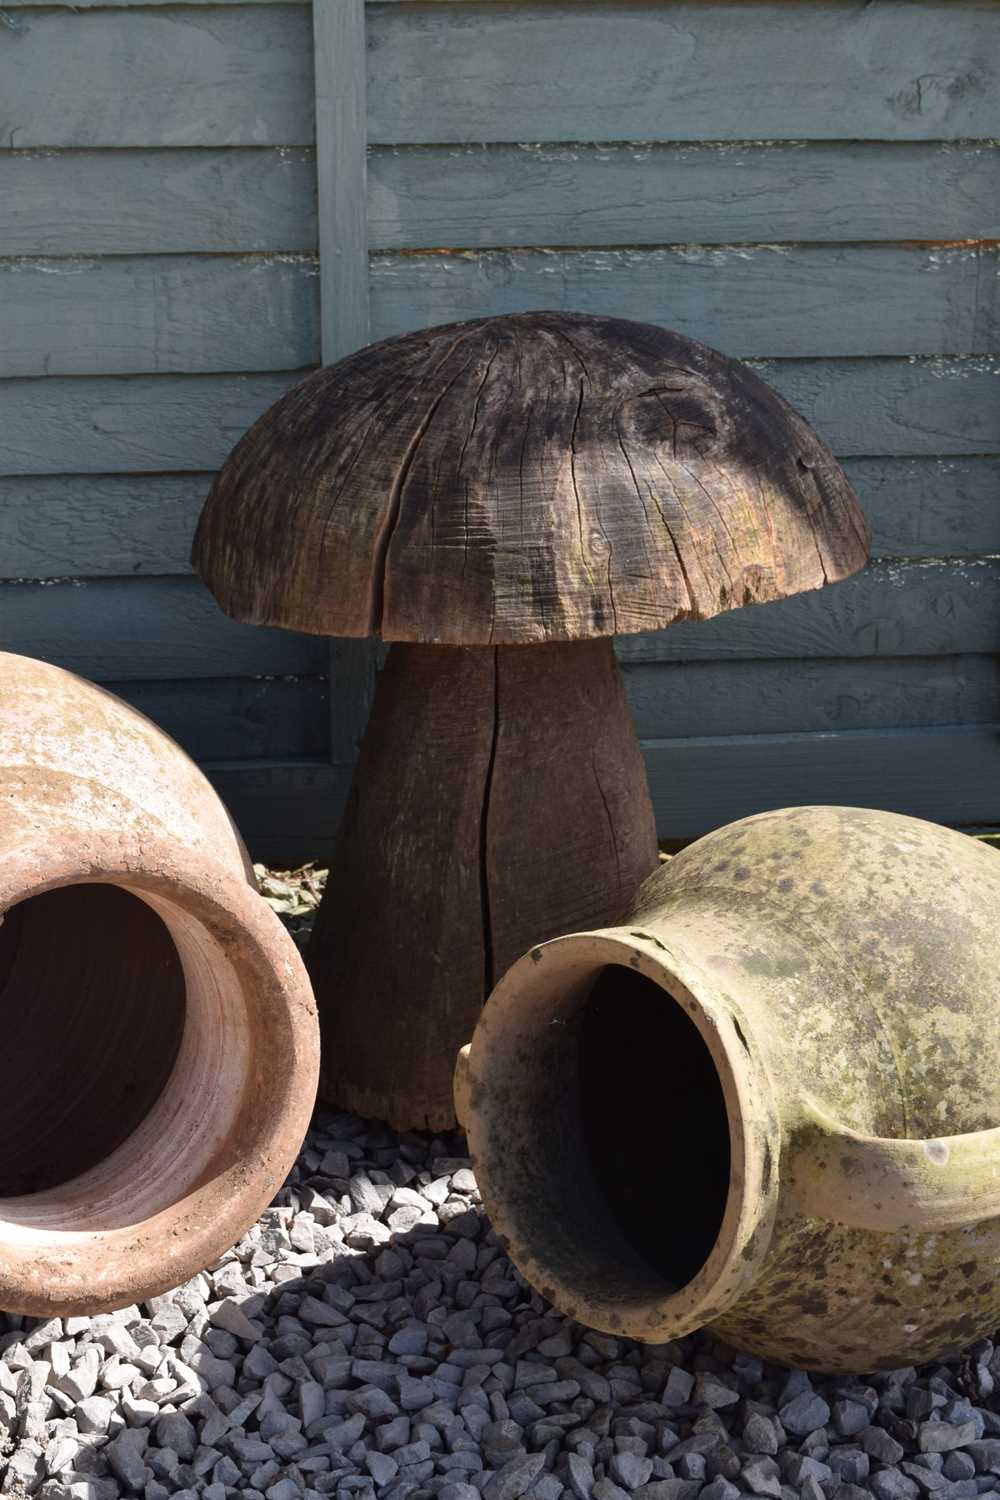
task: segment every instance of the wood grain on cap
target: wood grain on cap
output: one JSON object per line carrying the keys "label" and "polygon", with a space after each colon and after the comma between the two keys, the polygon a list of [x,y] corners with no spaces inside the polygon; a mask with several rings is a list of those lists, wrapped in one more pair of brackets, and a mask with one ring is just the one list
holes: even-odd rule
{"label": "wood grain on cap", "polygon": [[448,325],[376,344],[308,377],[275,404],[237,445],[212,487],[195,539],[194,563],[225,609],[238,618],[326,634],[456,644],[531,643],[640,632],[816,588],[857,571],[868,556],[868,529],[841,467],[803,419],[745,365],[660,327],[586,315],[538,312]]}

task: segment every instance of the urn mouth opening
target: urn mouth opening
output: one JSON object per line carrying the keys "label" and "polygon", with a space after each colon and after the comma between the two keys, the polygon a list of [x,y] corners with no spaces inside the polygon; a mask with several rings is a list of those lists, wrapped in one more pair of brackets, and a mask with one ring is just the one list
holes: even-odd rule
{"label": "urn mouth opening", "polygon": [[31,850],[24,856],[21,879],[0,871],[0,1004],[17,1065],[16,1086],[0,1107],[0,1307],[35,1314],[93,1312],[142,1300],[183,1282],[229,1247],[277,1191],[304,1135],[315,1094],[318,1057],[315,1015],[304,971],[281,925],[244,879],[205,859],[150,840],[135,842],[109,835],[86,839],[86,855],[68,839],[42,872]]}
{"label": "urn mouth opening", "polygon": [[186,1023],[187,987],[180,955],[164,921],[145,902],[119,886],[80,882],[39,893],[9,908],[0,924],[0,1013],[4,1030],[5,1086],[0,1103],[0,1200],[46,1192],[103,1162],[132,1135],[160,1098],[176,1063]]}
{"label": "urn mouth opening", "polygon": [[567,1315],[607,1332],[658,1342],[678,1337],[723,1315],[753,1278],[770,1241],[777,1145],[776,1120],[752,1041],[651,943],[610,932],[570,936],[531,950],[502,980],[484,1010],[461,1084],[464,1119],[485,1204],[511,1255],[527,1279]]}

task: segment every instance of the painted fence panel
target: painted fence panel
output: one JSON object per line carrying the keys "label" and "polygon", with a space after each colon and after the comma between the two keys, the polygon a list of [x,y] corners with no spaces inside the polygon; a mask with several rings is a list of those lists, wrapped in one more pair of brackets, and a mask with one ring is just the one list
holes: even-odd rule
{"label": "painted fence panel", "polygon": [[996,0],[437,0],[341,0],[32,6],[12,0],[0,65],[0,575],[0,586],[0,645],[49,657],[108,682],[164,725],[208,767],[259,856],[327,856],[372,692],[375,655],[366,645],[235,625],[189,573],[190,535],[213,472],[248,425],[309,367],[375,338],[435,322],[535,307],[577,307],[665,323],[753,362],[842,456],[872,524],[876,565],[838,588],[618,643],[663,835],[679,839],[756,808],[817,799],[882,804],[965,824],[1000,821],[1000,277],[1000,100]]}

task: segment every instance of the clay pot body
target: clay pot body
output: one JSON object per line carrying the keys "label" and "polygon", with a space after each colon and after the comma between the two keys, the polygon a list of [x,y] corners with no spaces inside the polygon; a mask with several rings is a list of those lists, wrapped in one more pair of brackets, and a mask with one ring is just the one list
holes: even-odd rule
{"label": "clay pot body", "polygon": [[962,835],[916,819],[857,809],[813,807],[768,813],[721,828],[685,850],[646,882],[626,926],[556,939],[522,957],[497,986],[457,1070],[457,1101],[488,1210],[522,1273],[565,1313],[602,1330],[660,1343],[708,1324],[734,1345],[794,1365],[834,1372],[899,1367],[956,1349],[1000,1323],[1000,861],[994,851]]}
{"label": "clay pot body", "polygon": [[254,888],[245,850],[225,809],[204,777],[172,740],[115,697],[57,667],[0,653],[0,1013],[3,1029],[4,1087],[0,1115],[0,1308],[43,1316],[113,1309],[170,1289],[213,1261],[241,1235],[281,1185],[307,1128],[318,1072],[318,1032],[309,984],[295,946]]}

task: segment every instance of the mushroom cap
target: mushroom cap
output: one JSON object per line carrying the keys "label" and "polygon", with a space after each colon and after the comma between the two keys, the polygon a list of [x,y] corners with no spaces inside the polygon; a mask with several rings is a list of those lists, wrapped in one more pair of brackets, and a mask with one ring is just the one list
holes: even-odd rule
{"label": "mushroom cap", "polygon": [[554,641],[646,631],[819,587],[864,566],[870,537],[856,498],[839,464],[802,417],[743,363],[658,326],[583,314],[531,312],[436,327],[377,343],[306,377],[268,410],[234,448],[213,484],[195,536],[193,563],[227,613],[240,619],[321,634],[469,645]]}

